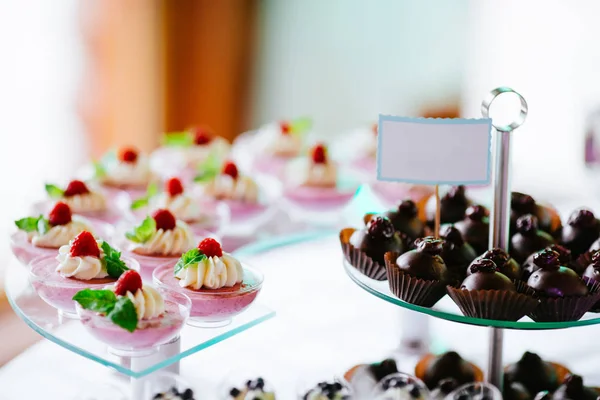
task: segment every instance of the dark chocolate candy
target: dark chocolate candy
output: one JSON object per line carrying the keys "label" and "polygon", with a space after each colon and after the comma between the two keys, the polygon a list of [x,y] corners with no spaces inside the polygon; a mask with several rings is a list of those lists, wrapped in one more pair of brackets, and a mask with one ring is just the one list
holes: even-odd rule
{"label": "dark chocolate candy", "polygon": [[493,290],[516,291],[516,288],[510,279],[498,271],[495,263],[488,259],[478,259],[473,262],[469,268],[470,274],[461,284],[461,289],[470,290]]}
{"label": "dark chocolate candy", "polygon": [[[498,271],[512,280],[521,279],[521,269],[519,265],[514,258],[510,257],[510,255],[505,251],[499,248],[492,248],[481,255],[477,259],[488,259],[493,261],[496,265]],[[470,275],[470,271],[471,270],[467,269],[467,275]]]}
{"label": "dark chocolate candy", "polygon": [[[466,189],[463,185],[451,187],[445,195],[440,200],[440,221],[442,224],[447,223],[454,223],[460,221],[465,217],[465,213],[471,202],[466,195]],[[428,211],[428,222],[433,225],[435,214],[435,207]]]}
{"label": "dark chocolate candy", "polygon": [[368,224],[363,229],[355,231],[350,238],[350,244],[364,252],[368,256],[380,264],[384,266],[384,254],[387,252],[397,252],[402,253],[404,249],[402,241],[396,232],[390,220],[384,217],[379,216],[370,220]]}
{"label": "dark chocolate candy", "polygon": [[582,377],[578,375],[569,375],[562,384],[553,394],[553,399],[556,400],[596,400],[598,397],[598,393],[592,389],[584,386]]}
{"label": "dark chocolate candy", "polygon": [[562,233],[562,238],[561,243],[570,250],[575,258],[589,250],[589,249],[600,236],[600,223],[591,211],[586,209],[580,209],[573,212],[570,216],[567,223],[564,227]]}
{"label": "dark chocolate candy", "polygon": [[[564,247],[560,245],[555,244],[546,248],[554,251],[559,254],[559,262],[561,266],[565,266],[570,267],[573,260],[572,258],[571,251]],[[527,281],[530,276],[534,272],[540,268],[533,262],[534,257],[538,252],[535,253],[531,254],[523,264],[522,267],[522,280]]]}
{"label": "dark chocolate candy", "polygon": [[558,213],[552,208],[536,202],[530,195],[525,194],[518,192],[512,192],[511,197],[511,216],[510,220],[511,224],[510,229],[511,235],[516,232],[516,223],[519,217],[530,213],[538,218],[540,229],[548,233],[555,238],[560,238],[560,233],[562,229]]}
{"label": "dark chocolate candy", "polygon": [[489,211],[484,207],[479,205],[468,207],[466,214],[466,218],[453,224],[460,232],[464,240],[471,245],[477,254],[480,254],[486,251],[489,247]]}
{"label": "dark chocolate candy", "polygon": [[504,372],[504,386],[507,387],[516,382],[520,383],[526,388],[529,393],[538,393],[547,390],[552,392],[557,389],[560,384],[555,367],[551,364],[542,360],[537,354],[529,352],[525,352],[519,361],[508,366]]}
{"label": "dark chocolate candy", "polygon": [[443,240],[432,238],[434,237],[427,237],[419,239],[415,242],[416,248],[401,255],[396,262],[400,270],[413,277],[425,280],[434,280],[447,281],[447,268],[445,263],[441,256],[443,244]]}
{"label": "dark chocolate candy", "polygon": [[383,362],[370,364],[368,367],[368,371],[373,375],[374,379],[378,382],[387,376],[395,373],[399,372],[397,366],[395,359],[386,359],[382,361]]}
{"label": "dark chocolate candy", "polygon": [[517,220],[516,227],[517,232],[511,237],[511,254],[518,263],[523,263],[530,255],[551,245],[554,244],[554,239],[547,233],[539,229],[538,228],[538,221],[536,217],[530,214],[522,216]]}
{"label": "dark chocolate candy", "polygon": [[468,243],[464,241],[460,232],[453,225],[449,225],[444,228],[440,236],[444,239],[441,256],[443,259],[452,278],[459,282],[465,277],[468,265],[476,258],[476,254],[472,247]]}
{"label": "dark chocolate candy", "polygon": [[443,354],[432,359],[426,369],[423,377],[423,381],[429,389],[433,389],[439,385],[441,381],[450,378],[454,379],[459,385],[474,382],[476,378],[475,374],[475,370],[471,364],[465,360],[457,353],[452,351]]}
{"label": "dark chocolate candy", "polygon": [[588,288],[580,277],[571,268],[560,266],[559,259],[560,255],[556,252],[552,250],[547,249],[535,254],[533,261],[540,268],[532,274],[526,283],[539,293],[549,297],[559,297],[584,296],[588,294]]}
{"label": "dark chocolate candy", "polygon": [[424,236],[425,234],[425,225],[418,217],[418,210],[414,201],[410,200],[403,200],[396,210],[389,211],[384,214],[392,223],[397,231],[407,236],[411,241]]}

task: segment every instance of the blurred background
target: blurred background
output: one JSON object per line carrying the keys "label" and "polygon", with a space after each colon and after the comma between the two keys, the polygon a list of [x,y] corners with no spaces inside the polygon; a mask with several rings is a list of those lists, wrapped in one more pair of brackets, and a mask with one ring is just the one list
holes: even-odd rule
{"label": "blurred background", "polygon": [[[183,129],[194,124],[206,124],[231,141],[239,134],[273,120],[305,115],[312,116],[316,130],[326,138],[375,121],[379,114],[480,117],[480,101],[490,89],[503,85],[515,88],[529,101],[530,111],[527,123],[514,136],[514,184],[548,200],[582,202],[593,207],[595,152],[594,145],[600,97],[600,87],[595,80],[600,61],[594,45],[600,31],[596,18],[600,9],[598,1],[555,1],[381,0],[218,0],[0,0],[0,46],[4,52],[0,68],[0,113],[3,122],[0,151],[1,187],[0,225],[7,230],[15,217],[42,190],[42,182],[60,179],[113,146],[133,143],[147,152],[157,147],[161,133]],[[17,343],[0,356],[2,364],[36,336],[24,328]],[[7,314],[0,312],[0,332],[15,329]],[[0,268],[10,258],[6,241],[0,241]]]}

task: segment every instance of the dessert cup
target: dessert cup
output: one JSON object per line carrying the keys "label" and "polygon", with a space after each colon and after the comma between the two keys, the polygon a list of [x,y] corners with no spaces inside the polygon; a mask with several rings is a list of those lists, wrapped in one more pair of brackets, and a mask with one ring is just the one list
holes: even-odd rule
{"label": "dessert cup", "polygon": [[109,351],[116,355],[134,357],[145,356],[153,353],[159,345],[167,343],[178,337],[190,314],[191,304],[189,297],[178,291],[163,287],[158,289],[165,301],[165,312],[161,316],[147,320],[140,320],[135,331],[130,332],[116,325],[107,317],[92,311],[84,309],[76,302],[76,311],[83,325],[92,336],[109,346]]}
{"label": "dessert cup", "polygon": [[[158,397],[159,394],[166,393],[173,394],[175,389],[178,393],[183,394],[187,390],[193,390],[193,394],[197,392],[182,376],[166,371],[159,371],[151,375],[151,379],[145,379],[143,386],[144,399],[162,399],[162,397]],[[165,400],[170,397],[164,397]],[[196,398],[200,398],[197,395]]]}
{"label": "dessert cup", "polygon": [[219,400],[252,400],[256,399],[265,400],[276,400],[277,398],[275,389],[272,386],[269,379],[255,372],[238,370],[240,371],[230,371],[227,376],[218,386],[217,392]]}
{"label": "dessert cup", "polygon": [[[41,298],[47,303],[58,310],[60,315],[71,318],[77,318],[75,303],[72,299],[75,294],[81,290],[86,289],[101,289],[108,285],[112,284],[117,280],[109,277],[100,279],[94,279],[87,281],[65,277],[55,271],[58,264],[56,260],[56,254],[50,256],[46,255],[33,259],[29,265],[29,278],[32,285],[37,294]],[[139,270],[139,263],[134,259],[127,257],[121,257],[129,269]]]}
{"label": "dessert cup", "polygon": [[255,301],[262,287],[264,278],[261,272],[243,265],[244,275],[242,283],[231,287],[226,287],[219,289],[205,289],[195,290],[181,287],[178,280],[173,273],[175,262],[169,262],[155,269],[153,275],[154,284],[161,288],[167,288],[182,292],[190,298],[192,303],[190,317],[188,324],[198,327],[211,328],[222,327],[231,323],[233,317],[243,312]]}
{"label": "dessert cup", "polygon": [[[310,373],[310,378],[301,379],[297,385],[297,400],[319,399],[354,400],[361,400],[354,398],[354,393],[349,383],[342,378],[338,377],[333,377],[333,379],[321,380],[314,379],[315,372],[314,371]],[[334,395],[327,396],[327,386],[331,387],[332,385],[336,385],[336,397],[331,397]],[[318,391],[316,395],[318,397],[308,397],[309,392]],[[315,394],[310,393],[311,396],[315,396]]]}
{"label": "dessert cup", "polygon": [[[34,246],[29,240],[26,232],[18,230],[10,235],[10,240],[11,250],[15,256],[24,266],[28,266],[33,259],[43,256],[51,256],[55,257],[58,253],[58,248],[47,248]],[[88,222],[89,222],[96,237],[103,239],[104,238],[108,239],[112,237],[114,233],[114,228],[108,224],[98,220],[89,219]]]}
{"label": "dessert cup", "polygon": [[418,400],[425,400],[430,398],[429,391],[425,384],[419,379],[405,373],[398,372],[387,376],[378,383],[368,398],[375,400],[413,399]]}

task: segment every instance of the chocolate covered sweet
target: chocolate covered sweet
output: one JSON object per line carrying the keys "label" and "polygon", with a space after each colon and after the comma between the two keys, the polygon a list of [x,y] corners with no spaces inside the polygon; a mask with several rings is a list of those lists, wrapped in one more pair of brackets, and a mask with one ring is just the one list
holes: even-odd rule
{"label": "chocolate covered sweet", "polygon": [[538,228],[538,221],[536,217],[530,214],[519,217],[516,223],[516,232],[511,239],[511,249],[510,253],[517,262],[522,263],[532,254],[549,246],[554,244],[554,239],[547,233],[539,229]]}
{"label": "chocolate covered sweet", "polygon": [[451,351],[438,356],[426,357],[418,363],[415,371],[417,377],[423,381],[429,389],[435,389],[443,380],[451,378],[455,380],[460,385],[477,381],[482,380],[482,372],[475,366],[462,358],[458,353]]}
{"label": "chocolate covered sweet", "polygon": [[557,367],[553,364],[543,360],[537,354],[529,352],[525,352],[519,361],[506,367],[504,373],[504,387],[508,387],[515,383],[519,383],[525,387],[530,394],[538,393],[545,390],[552,392],[557,389],[560,384],[560,378]]}
{"label": "chocolate covered sweet", "polygon": [[384,254],[387,252],[397,252],[402,253],[404,249],[402,241],[396,232],[393,225],[389,219],[385,217],[377,216],[369,221],[364,228],[353,233],[349,240],[350,244],[363,252],[369,257],[378,263],[384,265]]}
{"label": "chocolate covered sweet", "polygon": [[560,217],[558,213],[554,208],[538,203],[529,195],[518,192],[512,192],[511,197],[511,206],[510,231],[512,236],[516,230],[516,222],[522,215],[531,214],[538,218],[539,226],[540,229],[548,233],[555,238],[560,238],[560,234],[562,227]]}
{"label": "chocolate covered sweet", "polygon": [[[471,200],[466,197],[466,187],[462,186],[453,186],[448,191],[440,200],[440,221],[442,224],[447,223],[454,223],[464,219],[467,208],[471,205]],[[435,203],[430,203],[434,207],[428,207],[427,218],[429,224],[433,226],[435,215]]]}
{"label": "chocolate covered sweet", "polygon": [[557,252],[547,249],[536,254],[533,259],[534,264],[540,268],[532,274],[527,282],[530,287],[546,297],[575,297],[586,296],[588,293],[588,288],[580,277],[571,269],[560,265],[559,260],[560,256]]}
{"label": "chocolate covered sweet", "polygon": [[468,243],[464,241],[460,232],[453,225],[449,225],[444,228],[441,236],[444,241],[442,247],[441,257],[444,261],[451,276],[450,278],[460,282],[466,274],[466,268],[476,257],[476,253]]}
{"label": "chocolate covered sweet", "polygon": [[562,238],[561,243],[570,250],[575,258],[589,250],[589,249],[600,236],[600,223],[596,218],[592,211],[585,209],[580,209],[573,212],[570,216],[567,223],[564,227],[562,233]]}
{"label": "chocolate covered sweet", "polygon": [[466,214],[466,218],[454,224],[455,228],[459,230],[464,240],[471,245],[477,254],[480,254],[486,251],[489,247],[489,211],[484,207],[479,205],[468,207]]}
{"label": "chocolate covered sweet", "polygon": [[596,400],[600,395],[593,389],[584,386],[582,377],[578,375],[569,375],[553,394],[553,400]]}
{"label": "chocolate covered sweet", "polygon": [[[555,244],[555,245],[550,246],[545,249],[553,250],[559,254],[559,262],[561,266],[565,266],[570,267],[572,264],[572,258],[571,251],[564,247],[560,245]],[[534,256],[540,252],[536,252],[529,256],[522,266],[522,280],[527,281],[533,272],[537,271],[540,268],[533,262]]]}
{"label": "chocolate covered sweet", "polygon": [[399,232],[407,237],[411,242],[418,238],[425,236],[425,224],[418,217],[418,209],[416,203],[411,200],[403,200],[397,208],[397,209],[389,211],[384,214],[392,223],[397,232]]}
{"label": "chocolate covered sweet", "polygon": [[[510,255],[505,251],[499,248],[493,248],[488,250],[476,259],[488,259],[494,262],[499,272],[506,276],[512,280],[516,280],[521,278],[521,269],[519,265],[514,258],[510,257]],[[470,275],[470,269],[467,269],[467,275]]]}
{"label": "chocolate covered sweet", "polygon": [[429,281],[446,281],[447,277],[447,268],[445,263],[441,256],[444,241],[433,237],[426,237],[415,241],[416,248],[403,254],[396,259],[396,264],[402,272],[416,278]]}
{"label": "chocolate covered sweet", "polygon": [[514,284],[510,279],[498,271],[495,263],[488,259],[477,259],[470,265],[469,269],[470,275],[466,277],[462,283],[460,288],[464,290],[491,290],[516,291]]}

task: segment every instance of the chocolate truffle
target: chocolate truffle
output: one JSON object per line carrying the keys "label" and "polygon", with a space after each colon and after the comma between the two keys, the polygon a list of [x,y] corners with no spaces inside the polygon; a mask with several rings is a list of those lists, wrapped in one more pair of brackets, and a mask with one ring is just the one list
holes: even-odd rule
{"label": "chocolate truffle", "polygon": [[467,361],[462,358],[458,353],[451,351],[434,358],[431,361],[426,369],[422,378],[423,381],[429,389],[433,389],[439,385],[441,381],[450,378],[454,379],[460,385],[473,382],[476,380],[476,372],[474,367]]}
{"label": "chocolate truffle", "polygon": [[519,217],[516,223],[516,229],[517,231],[511,239],[511,249],[510,253],[517,262],[522,263],[533,253],[543,249],[555,243],[554,240],[549,234],[538,229],[538,221],[536,217],[530,214]]}
{"label": "chocolate truffle", "polygon": [[584,386],[582,377],[578,375],[569,375],[562,384],[553,394],[553,399],[556,400],[596,400],[599,394],[592,389]]}
{"label": "chocolate truffle", "polygon": [[411,242],[416,239],[425,236],[425,225],[418,217],[418,208],[414,201],[410,200],[403,200],[396,210],[390,210],[383,215],[390,219],[396,230],[407,237]]}
{"label": "chocolate truffle", "polygon": [[477,254],[480,254],[486,251],[489,247],[489,211],[484,207],[479,205],[468,207],[466,214],[466,218],[461,221],[456,222],[454,225],[460,232],[464,240],[471,245]]}
{"label": "chocolate truffle", "polygon": [[[447,223],[454,223],[460,221],[465,217],[465,213],[471,202],[467,197],[465,187],[461,185],[462,186],[453,186],[448,191],[440,200],[440,221],[442,224]],[[428,207],[428,223],[433,226],[435,215],[435,206],[431,208]]]}
{"label": "chocolate truffle", "polygon": [[476,257],[476,253],[470,245],[464,241],[460,232],[454,226],[448,225],[443,231],[441,236],[444,240],[442,247],[441,257],[442,257],[452,278],[460,282],[466,274],[467,267]]}
{"label": "chocolate truffle", "polygon": [[[559,255],[559,264],[562,266],[566,266],[570,267],[572,262],[571,251],[564,247],[556,244],[545,248],[557,252]],[[534,256],[540,252],[536,252],[529,256],[522,266],[522,280],[527,281],[533,272],[537,271],[540,268],[533,262]]]}
{"label": "chocolate truffle", "polygon": [[377,382],[381,381],[382,379],[391,374],[399,372],[397,366],[395,359],[386,359],[382,361],[383,362],[370,364],[368,367],[368,371],[373,375]]}
{"label": "chocolate truffle", "polygon": [[387,252],[397,252],[402,253],[404,249],[403,244],[399,236],[396,232],[390,220],[384,217],[379,216],[370,220],[366,226],[362,229],[354,232],[350,238],[350,244],[364,252],[368,256],[381,265],[384,265],[384,254]]}
{"label": "chocolate truffle", "polygon": [[560,217],[556,211],[552,208],[536,202],[530,195],[525,194],[518,192],[512,192],[511,197],[511,223],[510,227],[511,235],[516,231],[516,222],[518,218],[524,215],[529,214],[535,215],[538,220],[540,229],[548,233],[555,238],[559,238],[562,227],[561,224]]}
{"label": "chocolate truffle", "polygon": [[567,223],[564,227],[562,233],[562,244],[570,250],[575,258],[589,250],[592,245],[600,236],[600,224],[591,211],[586,209],[580,209],[573,212],[570,216]]}
{"label": "chocolate truffle", "polygon": [[516,382],[520,383],[526,388],[529,393],[538,393],[545,390],[552,391],[556,390],[560,384],[555,367],[550,363],[543,361],[537,354],[529,352],[525,352],[519,361],[506,367],[504,374],[504,387],[507,387]]}
{"label": "chocolate truffle", "polygon": [[588,294],[587,287],[581,278],[571,269],[566,267],[560,266],[558,253],[551,250],[543,250],[535,255],[533,260],[535,265],[540,268],[530,276],[527,282],[528,285],[539,293],[549,297],[559,297],[584,296]]}
{"label": "chocolate truffle", "polygon": [[493,290],[516,291],[515,286],[509,278],[497,271],[496,263],[488,259],[478,259],[473,262],[469,268],[470,274],[461,284],[461,289],[468,290]]}
{"label": "chocolate truffle", "polygon": [[[479,255],[478,259],[488,259],[494,262],[499,272],[508,277],[509,279],[514,280],[521,279],[521,269],[518,263],[505,251],[499,248],[495,248],[488,250],[480,256]],[[470,275],[470,271],[471,270],[467,269],[467,275]]]}
{"label": "chocolate truffle", "polygon": [[416,249],[406,252],[396,259],[396,263],[401,271],[413,277],[425,280],[432,280],[447,281],[447,268],[445,263],[441,256],[443,241],[432,237],[426,237],[415,241]]}

